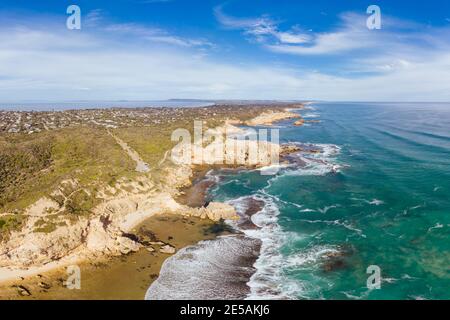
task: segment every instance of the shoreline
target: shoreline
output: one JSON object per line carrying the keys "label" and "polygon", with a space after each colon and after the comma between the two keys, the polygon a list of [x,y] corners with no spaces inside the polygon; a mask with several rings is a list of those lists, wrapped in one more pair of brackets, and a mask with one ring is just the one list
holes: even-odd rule
{"label": "shoreline", "polygon": [[262,240],[245,234],[247,230],[257,230],[261,228],[252,221],[252,216],[262,212],[265,206],[265,202],[248,197],[242,204],[246,208],[237,210],[240,219],[226,225],[232,228],[232,233],[225,235],[220,235],[212,239],[203,240],[195,244],[186,247],[164,261],[159,276],[149,287],[145,296],[145,300],[164,300],[168,299],[187,300],[243,300],[251,296],[252,291],[249,283],[252,277],[257,271],[255,264],[260,257],[262,245]]}
{"label": "shoreline", "polygon": [[[133,252],[128,255],[117,257],[95,257],[91,259],[85,257],[74,252],[75,254],[44,265],[40,267],[31,267],[25,270],[16,270],[12,271],[8,274],[3,269],[0,278],[0,288],[13,288],[16,292],[16,297],[10,290],[10,295],[4,296],[0,295],[0,299],[11,298],[11,294],[14,298],[29,298],[25,291],[25,296],[18,293],[22,290],[17,286],[22,286],[35,278],[44,278],[43,274],[61,273],[60,270],[69,265],[76,263],[83,265],[94,265],[106,263],[114,265],[116,259],[127,259],[137,254],[146,248],[142,248],[136,252]],[[186,205],[195,208],[200,208],[204,206],[207,201],[205,197],[207,190],[212,184],[209,182],[205,182],[204,177],[212,167],[193,169],[194,174],[191,178],[191,187],[178,189],[180,194],[173,202]],[[128,230],[134,229],[138,226],[144,225],[160,218],[169,216],[171,214],[159,214],[158,209],[153,213],[146,213],[145,216],[138,214],[133,219],[132,214],[126,215],[124,222]],[[210,227],[215,223],[207,219],[203,220],[198,218],[190,217],[187,219],[192,219],[197,220],[193,224],[199,226],[199,228],[205,227],[205,223]],[[180,249],[190,245],[198,243],[198,241],[208,239],[204,234],[203,237],[198,237],[194,240],[192,239],[184,241],[179,248]],[[287,118],[282,119],[279,115],[274,118],[273,122],[288,119],[292,119],[292,113],[286,113]],[[46,295],[47,292],[46,285],[42,285],[44,297],[53,298],[50,294]],[[264,125],[270,125],[267,120],[267,116],[264,116]],[[186,217],[178,214],[177,219],[185,219]],[[160,267],[167,256],[160,261]],[[169,229],[174,228],[171,223]],[[151,273],[154,275],[159,273],[159,268],[157,273]],[[196,229],[197,235],[200,229]],[[152,283],[148,282],[146,287]],[[268,109],[263,109],[263,113],[267,110]],[[37,296],[33,294],[29,297]],[[175,234],[176,230],[171,232]],[[213,238],[218,237],[215,234]]]}

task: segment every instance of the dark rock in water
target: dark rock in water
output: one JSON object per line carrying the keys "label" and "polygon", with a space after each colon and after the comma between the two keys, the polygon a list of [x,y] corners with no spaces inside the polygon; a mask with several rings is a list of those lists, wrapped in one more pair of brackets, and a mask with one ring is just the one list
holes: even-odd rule
{"label": "dark rock in water", "polygon": [[348,267],[347,258],[354,254],[354,250],[353,246],[349,245],[342,245],[338,251],[329,252],[324,255],[324,257],[326,260],[322,265],[322,269],[326,272],[330,272],[339,270],[344,269]]}
{"label": "dark rock in water", "polygon": [[247,208],[245,212],[246,215],[250,217],[259,212],[264,208],[265,203],[264,201],[253,198],[249,198],[248,202],[247,203]]}
{"label": "dark rock in water", "polygon": [[346,268],[347,266],[347,265],[343,259],[337,258],[333,258],[327,261],[322,265],[322,269],[326,272],[330,272],[335,271]]}
{"label": "dark rock in water", "polygon": [[252,222],[251,217],[262,210],[264,208],[265,202],[261,200],[253,198],[254,197],[248,197],[248,198],[244,200],[242,204],[245,206],[245,210],[242,212],[238,212],[240,219],[237,223],[238,227],[242,230],[257,229],[258,227]]}

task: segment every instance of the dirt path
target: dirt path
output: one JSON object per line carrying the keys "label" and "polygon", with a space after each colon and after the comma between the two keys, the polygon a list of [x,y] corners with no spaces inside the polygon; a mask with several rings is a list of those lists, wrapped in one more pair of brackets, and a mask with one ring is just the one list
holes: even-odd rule
{"label": "dirt path", "polygon": [[144,162],[136,151],[131,148],[122,140],[116,136],[108,130],[108,132],[116,141],[129,156],[132,160],[136,162],[136,169],[135,169],[137,172],[146,173],[150,171],[150,168],[148,164]]}

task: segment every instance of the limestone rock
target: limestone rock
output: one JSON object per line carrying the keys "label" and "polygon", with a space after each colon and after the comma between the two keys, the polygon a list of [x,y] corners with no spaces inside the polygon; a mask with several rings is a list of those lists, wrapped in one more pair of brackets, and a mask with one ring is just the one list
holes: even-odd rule
{"label": "limestone rock", "polygon": [[223,203],[215,202],[211,202],[207,207],[207,214],[208,218],[214,221],[218,221],[221,219],[226,220],[233,219],[237,219],[239,218],[236,213],[236,211],[233,206]]}
{"label": "limestone rock", "polygon": [[169,254],[174,254],[176,251],[176,249],[172,246],[168,244],[167,244],[163,246],[162,246],[159,251],[162,253]]}
{"label": "limestone rock", "polygon": [[119,252],[123,254],[127,254],[131,252],[135,252],[139,250],[141,246],[140,244],[126,237],[118,237],[117,240]]}
{"label": "limestone rock", "polygon": [[297,152],[302,151],[302,148],[296,145],[288,144],[286,144],[281,146],[281,151],[280,155],[282,156]]}

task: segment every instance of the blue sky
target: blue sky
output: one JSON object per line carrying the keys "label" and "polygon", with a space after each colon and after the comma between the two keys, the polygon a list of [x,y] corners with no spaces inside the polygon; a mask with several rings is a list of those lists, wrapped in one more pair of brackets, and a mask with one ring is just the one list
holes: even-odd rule
{"label": "blue sky", "polygon": [[[0,101],[38,100],[113,100],[122,99],[137,100],[179,98],[243,99],[286,99],[404,101],[450,101],[450,2],[445,0],[411,1],[317,0],[313,1],[291,0],[218,1],[206,0],[123,0],[107,1],[85,0],[2,0],[0,7]],[[81,9],[82,30],[66,29],[67,6],[77,4]],[[369,30],[366,25],[368,5],[378,5],[381,10],[381,30]]]}

